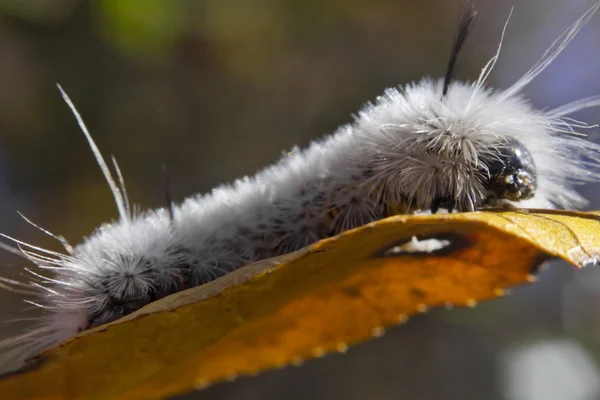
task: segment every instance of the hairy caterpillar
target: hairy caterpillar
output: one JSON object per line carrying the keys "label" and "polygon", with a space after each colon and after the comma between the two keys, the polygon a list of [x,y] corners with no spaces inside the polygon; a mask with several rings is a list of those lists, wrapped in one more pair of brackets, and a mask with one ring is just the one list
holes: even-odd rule
{"label": "hairy caterpillar", "polygon": [[[573,184],[600,178],[598,159],[600,148],[573,134],[588,125],[565,117],[575,111],[600,104],[600,98],[585,99],[546,112],[532,108],[519,92],[545,69],[600,7],[597,3],[569,28],[522,78],[504,91],[485,88],[486,79],[499,57],[496,53],[473,84],[451,81],[457,56],[476,15],[473,8],[467,7],[461,18],[446,77],[439,81],[423,80],[400,89],[390,89],[373,104],[368,104],[353,122],[305,150],[296,149],[257,175],[215,189],[211,194],[189,198],[181,204],[141,214],[132,214],[121,175],[116,163],[116,183],[70,100],[62,93],[73,110],[110,185],[119,210],[120,219],[100,227],[76,247],[65,246],[65,254],[47,250],[11,239],[20,246],[14,250],[38,266],[31,283],[24,288],[37,297],[33,302],[48,311],[34,330],[2,343],[6,346],[19,345],[19,352],[32,353],[59,342],[84,329],[112,321],[170,293],[204,283],[252,261],[293,251],[317,240],[395,213],[427,208],[434,212],[440,207],[462,211],[506,204],[529,207],[581,207],[585,202],[572,188]],[[54,273],[50,278],[43,270]]]}

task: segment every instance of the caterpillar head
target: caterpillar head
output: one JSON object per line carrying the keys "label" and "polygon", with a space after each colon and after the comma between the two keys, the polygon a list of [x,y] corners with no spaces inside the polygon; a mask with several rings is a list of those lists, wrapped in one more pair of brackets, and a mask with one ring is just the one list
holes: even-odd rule
{"label": "caterpillar head", "polygon": [[498,158],[487,165],[488,171],[488,181],[486,182],[489,194],[487,201],[493,202],[496,199],[515,201],[527,200],[534,196],[537,188],[537,174],[535,164],[531,155],[525,146],[514,139],[508,139],[506,145],[500,148],[498,152]]}

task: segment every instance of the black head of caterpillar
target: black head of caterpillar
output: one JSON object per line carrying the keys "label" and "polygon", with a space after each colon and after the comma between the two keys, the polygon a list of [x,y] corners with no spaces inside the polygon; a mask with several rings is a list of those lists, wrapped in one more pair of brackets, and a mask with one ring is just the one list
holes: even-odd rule
{"label": "black head of caterpillar", "polygon": [[517,201],[526,200],[534,196],[537,186],[537,177],[536,168],[532,157],[528,150],[520,143],[513,139],[508,139],[506,144],[499,149],[498,155],[498,159],[488,165],[488,176],[489,174],[488,189],[490,194],[487,201],[493,201],[497,199],[503,199],[513,201]]}
{"label": "black head of caterpillar", "polygon": [[110,186],[121,218],[98,228],[74,248],[59,237],[65,252],[51,251],[9,238],[19,245],[19,249],[1,245],[37,265],[30,283],[12,283],[36,298],[31,302],[47,312],[32,331],[0,343],[0,347],[17,346],[18,356],[31,354],[57,343],[85,329],[114,320],[168,294],[207,282],[255,260],[293,251],[322,238],[385,217],[399,204],[436,211],[441,206],[462,211],[506,203],[524,207],[578,207],[585,203],[572,185],[600,179],[600,147],[572,133],[589,126],[565,116],[584,108],[600,105],[600,97],[585,99],[548,111],[536,110],[521,96],[521,90],[551,63],[600,6],[599,2],[578,19],[522,78],[506,90],[493,90],[483,86],[498,57],[497,53],[484,68],[478,80],[472,83],[452,81],[454,62],[474,18],[474,9],[467,7],[462,17],[445,80],[423,80],[400,89],[390,89],[360,112],[355,121],[304,150],[295,150],[257,174],[214,189],[211,193],[187,198],[183,203],[140,214],[132,213],[121,174],[115,162],[116,181],[70,100],[62,93],[75,115]]}

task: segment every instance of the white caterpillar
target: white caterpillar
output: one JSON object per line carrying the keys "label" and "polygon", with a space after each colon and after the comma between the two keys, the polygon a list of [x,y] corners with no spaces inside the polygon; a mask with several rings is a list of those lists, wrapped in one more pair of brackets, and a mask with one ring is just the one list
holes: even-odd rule
{"label": "white caterpillar", "polygon": [[389,89],[372,104],[367,104],[353,122],[304,150],[295,149],[258,174],[215,189],[209,194],[190,197],[181,204],[139,214],[132,212],[116,161],[117,184],[69,98],[60,90],[76,117],[106,177],[116,201],[121,218],[101,226],[74,248],[64,242],[65,253],[50,251],[4,236],[17,244],[19,249],[5,247],[36,264],[32,283],[0,282],[22,286],[37,297],[32,303],[43,308],[45,312],[34,329],[0,344],[5,347],[17,347],[20,355],[31,354],[58,343],[85,329],[117,319],[165,295],[207,282],[248,263],[292,251],[329,236],[396,213],[443,207],[461,211],[501,205],[547,208],[584,206],[586,201],[573,189],[573,185],[600,179],[600,147],[582,138],[576,131],[590,126],[566,117],[577,110],[600,105],[600,97],[584,99],[549,111],[536,110],[521,94],[522,89],[551,63],[600,7],[599,2],[567,29],[524,76],[506,90],[494,90],[485,86],[485,81],[497,61],[500,48],[474,83],[452,82],[455,61],[476,14],[470,5],[463,11],[446,78],[438,81],[423,80],[398,89]]}

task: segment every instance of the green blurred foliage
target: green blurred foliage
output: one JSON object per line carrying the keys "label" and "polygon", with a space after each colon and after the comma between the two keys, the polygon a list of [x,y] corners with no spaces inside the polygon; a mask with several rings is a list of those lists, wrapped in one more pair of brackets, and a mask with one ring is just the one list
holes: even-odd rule
{"label": "green blurred foliage", "polygon": [[186,30],[184,10],[177,1],[163,0],[136,0],[132,1],[112,0],[98,0],[95,12],[107,41],[124,53],[136,57],[154,59],[168,57],[172,48],[180,39]]}

